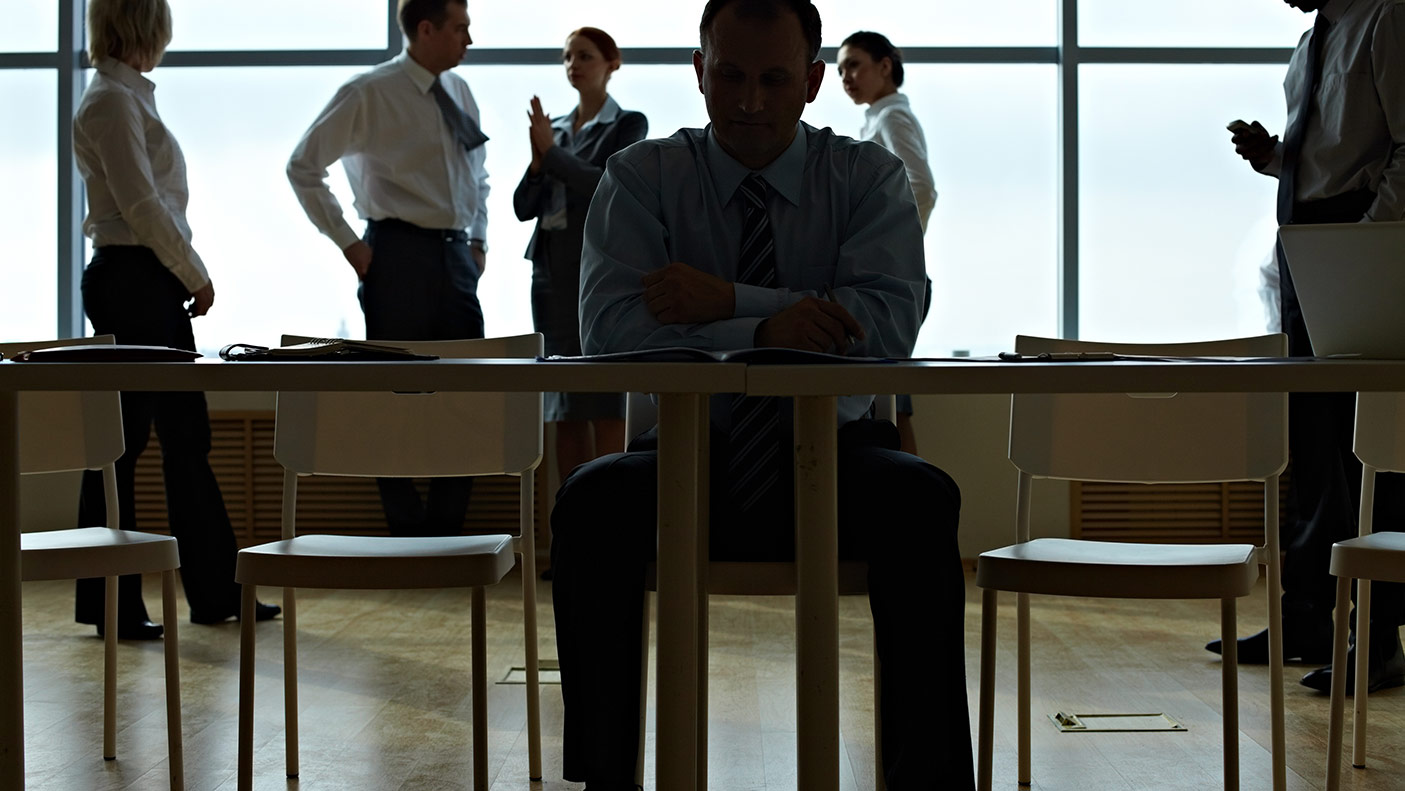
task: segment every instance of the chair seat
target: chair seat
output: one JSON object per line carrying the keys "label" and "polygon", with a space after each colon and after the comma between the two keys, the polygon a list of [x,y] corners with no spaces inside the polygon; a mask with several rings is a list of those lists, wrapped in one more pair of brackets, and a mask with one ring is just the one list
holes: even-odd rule
{"label": "chair seat", "polygon": [[514,567],[513,537],[503,534],[460,537],[395,537],[327,535],[305,535],[239,550],[235,578],[241,584],[343,589],[400,589],[486,586],[498,582]]}
{"label": "chair seat", "polygon": [[1405,533],[1395,532],[1380,532],[1335,543],[1331,550],[1330,573],[1335,576],[1359,579],[1405,582]]}
{"label": "chair seat", "polygon": [[[793,562],[777,561],[709,561],[707,568],[707,592],[714,595],[770,596],[794,596],[797,592],[797,565]],[[841,561],[838,565],[838,591],[840,595],[863,595],[868,593],[868,564],[860,561]],[[657,591],[657,565],[651,561],[646,568],[646,590]]]}
{"label": "chair seat", "polygon": [[172,570],[180,567],[176,540],[169,536],[96,527],[21,533],[21,576],[24,581],[30,581],[100,577]]}
{"label": "chair seat", "polygon": [[982,588],[1016,592],[1090,597],[1190,599],[1242,597],[1249,593],[1258,577],[1257,551],[1253,545],[1229,544],[1195,545],[1165,545],[1058,539],[1038,539],[982,553],[978,559],[977,584]]}

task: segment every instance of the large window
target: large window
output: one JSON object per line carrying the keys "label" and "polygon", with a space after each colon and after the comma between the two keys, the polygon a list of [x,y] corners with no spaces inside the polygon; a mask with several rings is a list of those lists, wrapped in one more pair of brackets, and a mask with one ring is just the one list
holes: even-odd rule
{"label": "large window", "polygon": [[55,274],[57,193],[55,188],[58,163],[56,151],[56,77],[52,71],[14,70],[0,72],[0,128],[0,173],[4,173],[4,186],[0,191],[0,234],[5,240],[4,264],[0,266],[0,340],[53,338],[57,313],[57,279]]}
{"label": "large window", "polygon": [[1266,322],[1257,292],[1260,266],[1272,251],[1276,228],[1274,217],[1276,181],[1256,173],[1234,153],[1225,124],[1234,119],[1259,120],[1270,130],[1281,132],[1285,112],[1280,90],[1281,65],[1101,65],[1082,67],[1080,124],[1081,158],[1080,336],[1091,339],[1136,341],[1203,340],[1262,331]]}
{"label": "large window", "polygon": [[[1282,65],[1311,18],[1272,0],[1190,0],[1174,4],[1129,3],[1122,0],[900,0],[878,5],[821,2],[827,52],[858,28],[884,32],[907,51],[907,94],[925,129],[939,197],[924,245],[935,294],[917,355],[988,354],[1008,347],[1016,333],[1129,340],[1184,340],[1262,330],[1259,269],[1273,245],[1273,181],[1250,171],[1232,152],[1224,124],[1239,117],[1282,131]],[[232,341],[271,343],[283,331],[355,336],[365,333],[353,275],[335,247],[308,223],[283,174],[286,160],[306,126],[346,78],[401,50],[392,0],[252,0],[237,4],[170,0],[176,25],[172,57],[153,74],[161,113],[183,146],[189,165],[193,240],[210,267],[218,295],[212,314],[196,322],[198,342],[206,352]],[[530,266],[522,257],[533,225],[516,221],[510,199],[529,159],[524,110],[536,94],[552,115],[568,112],[576,101],[558,63],[560,41],[569,29],[588,24],[609,30],[625,49],[625,64],[610,86],[621,106],[646,112],[653,137],[707,122],[690,64],[700,7],[630,0],[470,3],[475,46],[461,72],[477,95],[488,136],[490,254],[480,293],[490,334],[530,330]],[[4,3],[8,24],[0,27],[0,154],[8,187],[0,197],[0,223],[10,249],[0,282],[0,339],[69,334],[83,327],[73,288],[87,257],[74,218],[84,214],[81,189],[69,209],[57,187],[73,162],[64,130],[82,87],[76,52],[58,52],[59,31],[84,15],[83,0]],[[857,135],[864,113],[844,96],[831,63],[824,86],[803,120]],[[357,229],[342,168],[334,165],[329,180]],[[1076,12],[1076,30],[1059,26],[1069,10]]]}

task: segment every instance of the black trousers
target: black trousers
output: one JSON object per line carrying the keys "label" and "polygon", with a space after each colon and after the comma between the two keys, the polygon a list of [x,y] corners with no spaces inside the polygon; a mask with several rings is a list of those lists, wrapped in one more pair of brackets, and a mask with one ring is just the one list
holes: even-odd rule
{"label": "black trousers", "polygon": [[[1330,619],[1335,600],[1335,581],[1329,572],[1331,544],[1358,535],[1362,466],[1352,449],[1355,414],[1355,393],[1292,393],[1289,397],[1289,441],[1291,460],[1291,499],[1295,515],[1282,539],[1286,553],[1283,571],[1285,629],[1292,630],[1299,619]],[[1293,213],[1294,225],[1360,221],[1376,197],[1373,192],[1363,190],[1329,199],[1296,204]],[[1281,314],[1291,356],[1312,356],[1311,346],[1293,282],[1280,244],[1277,249],[1281,288]],[[1373,526],[1376,531],[1398,530],[1405,525],[1405,474],[1379,473],[1376,480]],[[1405,585],[1377,582],[1373,584],[1372,623],[1393,627],[1405,622]],[[1372,633],[1393,637],[1394,631],[1381,630]]]}
{"label": "black trousers", "polygon": [[[960,493],[948,474],[918,458],[898,451],[897,430],[888,422],[860,420],[843,427],[839,439],[839,535],[841,557],[869,562],[870,601],[883,677],[882,699],[884,772],[891,790],[973,788],[971,745],[964,670],[964,582],[957,541]],[[657,456],[652,433],[632,442],[630,452],[610,455],[580,466],[561,486],[552,516],[553,595],[565,710],[564,738],[565,778],[610,787],[631,784],[636,760],[639,707],[639,664],[645,564],[655,556]],[[793,557],[793,499],[787,486],[759,518],[739,519],[721,494],[728,454],[714,450],[712,457],[712,558],[766,559]],[[714,431],[713,449],[726,449],[725,436]]]}
{"label": "black trousers", "polygon": [[[484,337],[484,322],[476,291],[480,273],[463,232],[425,229],[399,220],[370,221],[363,240],[372,248],[372,264],[359,291],[368,340],[448,340]],[[461,533],[472,487],[472,478],[432,478],[427,500],[422,499],[409,478],[379,478],[378,485],[391,535],[456,535]]]}
{"label": "black trousers", "polygon": [[[178,541],[182,582],[193,615],[237,614],[240,590],[233,580],[237,546],[218,484],[208,461],[211,439],[205,396],[200,392],[122,392],[121,399],[125,452],[116,464],[119,504],[119,528],[138,529],[134,504],[134,471],[137,460],[145,449],[153,422],[161,445],[163,476],[171,531]],[[146,246],[105,246],[97,249],[81,280],[84,309],[97,334],[114,334],[118,343],[167,346],[195,350],[191,321],[184,307],[189,292]],[[102,474],[87,470],[83,478],[79,512],[80,527],[106,524]],[[105,597],[101,579],[84,579],[77,582],[76,620],[83,623],[101,622]],[[139,575],[126,575],[119,580],[119,622],[147,620]]]}

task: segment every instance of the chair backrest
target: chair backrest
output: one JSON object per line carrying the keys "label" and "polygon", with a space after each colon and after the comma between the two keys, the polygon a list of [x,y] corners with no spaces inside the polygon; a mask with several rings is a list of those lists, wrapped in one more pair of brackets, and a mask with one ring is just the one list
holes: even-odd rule
{"label": "chair backrest", "polygon": [[[115,461],[124,451],[119,392],[24,392],[19,397],[19,426],[20,470],[23,475],[100,468]],[[22,351],[60,346],[114,344],[114,335],[94,337],[0,344],[0,352],[8,358]],[[39,365],[47,363],[21,363]]]}
{"label": "chair backrest", "polygon": [[[489,393],[460,392],[404,393],[323,392],[278,392],[275,434],[275,457],[287,469],[297,473],[354,476],[433,477],[520,473],[534,468],[541,460],[543,443],[543,412],[541,392]],[[381,341],[445,359],[534,358],[542,353],[542,335],[536,333],[512,337],[440,341]],[[283,336],[284,345],[308,340],[301,336]]]}
{"label": "chair backrest", "polygon": [[[1030,476],[1079,480],[1153,483],[1262,480],[1281,472],[1287,463],[1287,396],[1282,393],[1221,394],[1217,393],[1135,394],[1020,394],[1012,397],[1009,457],[1016,467]],[[1275,357],[1286,355],[1286,335],[1271,335],[1197,343],[1161,344],[1119,344],[1018,336],[1015,351],[1028,355],[1050,352],[1110,351],[1121,355]]]}
{"label": "chair backrest", "polygon": [[[631,392],[627,394],[626,405],[625,432],[626,445],[635,438],[657,424],[657,406],[648,393]],[[875,417],[896,423],[896,397],[892,394],[875,396]]]}
{"label": "chair backrest", "polygon": [[1357,394],[1353,450],[1363,463],[1382,471],[1405,471],[1405,393],[1373,393],[1363,392]]}

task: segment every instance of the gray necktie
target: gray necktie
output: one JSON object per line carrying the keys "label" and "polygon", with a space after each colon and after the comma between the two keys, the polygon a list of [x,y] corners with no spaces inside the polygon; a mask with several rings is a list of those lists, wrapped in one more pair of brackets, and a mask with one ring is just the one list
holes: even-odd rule
{"label": "gray necktie", "polygon": [[454,136],[463,146],[466,151],[472,151],[487,142],[488,138],[481,130],[476,122],[455,104],[437,77],[430,90],[441,114]]}

